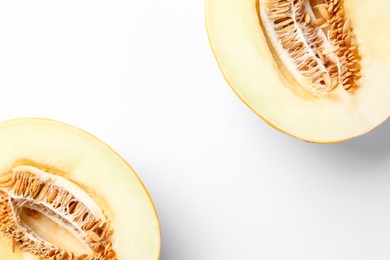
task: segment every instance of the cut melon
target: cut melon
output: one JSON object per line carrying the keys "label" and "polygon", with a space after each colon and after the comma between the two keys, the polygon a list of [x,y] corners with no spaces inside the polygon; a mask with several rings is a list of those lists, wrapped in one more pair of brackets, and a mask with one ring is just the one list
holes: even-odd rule
{"label": "cut melon", "polygon": [[44,119],[18,119],[0,123],[0,259],[41,259],[138,260],[159,260],[160,246],[160,228],[155,208],[148,193],[140,180],[128,164],[109,147],[94,137],[74,127],[55,121]]}
{"label": "cut melon", "polygon": [[241,99],[256,113],[274,127],[290,135],[306,141],[321,143],[330,143],[342,141],[367,133],[386,120],[390,114],[390,28],[386,26],[390,21],[390,17],[387,13],[390,3],[386,0],[261,0],[206,0],[206,24],[211,45],[221,70],[229,84]]}

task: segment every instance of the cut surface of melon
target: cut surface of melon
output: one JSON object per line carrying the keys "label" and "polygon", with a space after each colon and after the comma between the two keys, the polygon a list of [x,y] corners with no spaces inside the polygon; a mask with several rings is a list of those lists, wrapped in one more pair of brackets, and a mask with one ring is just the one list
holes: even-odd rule
{"label": "cut surface of melon", "polygon": [[91,135],[64,123],[46,119],[18,119],[0,123],[0,259],[85,259],[96,260],[111,259],[158,260],[160,252],[160,228],[156,211],[149,195],[142,183],[129,165],[109,147]]}
{"label": "cut surface of melon", "polygon": [[257,114],[274,127],[290,135],[306,141],[320,143],[330,143],[342,141],[365,134],[389,118],[390,110],[390,28],[386,25],[390,23],[390,18],[386,11],[390,6],[390,2],[385,0],[372,1],[362,0],[206,0],[205,19],[210,42],[217,61],[224,76],[237,95]]}

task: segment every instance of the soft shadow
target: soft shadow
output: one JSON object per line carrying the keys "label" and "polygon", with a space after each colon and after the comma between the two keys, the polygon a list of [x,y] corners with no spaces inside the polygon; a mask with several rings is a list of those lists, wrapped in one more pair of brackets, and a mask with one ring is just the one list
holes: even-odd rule
{"label": "soft shadow", "polygon": [[389,159],[390,155],[390,120],[388,120],[380,126],[369,133],[360,137],[347,141],[335,145],[340,149],[345,150],[346,153],[353,154],[356,159],[368,160],[373,161],[384,160]]}
{"label": "soft shadow", "polygon": [[[179,259],[181,258],[177,258],[177,256],[178,254],[174,251],[178,249],[178,247],[172,248],[170,248],[170,249],[163,246],[162,249],[161,253],[160,260],[170,260]],[[179,253],[180,255],[183,253]]]}
{"label": "soft shadow", "polygon": [[327,169],[335,174],[350,175],[361,175],[374,174],[378,175],[385,174],[390,174],[390,170],[383,170],[388,168],[390,164],[390,120],[388,120],[377,128],[367,134],[344,142],[333,144],[317,144],[307,143],[297,140],[294,142],[288,150],[292,150],[299,154],[299,156],[306,158],[311,158],[311,162],[321,167],[321,165],[329,165],[324,169]]}
{"label": "soft shadow", "polygon": [[[183,245],[183,240],[178,237],[180,236],[168,235],[164,233],[164,228],[167,229],[166,227],[170,225],[165,225],[165,223],[160,223],[163,229],[162,238],[162,246],[161,251],[160,260],[168,260],[181,259],[185,259],[187,254],[184,249],[182,245]],[[170,227],[173,228],[169,231],[171,232],[175,230],[175,227]]]}
{"label": "soft shadow", "polygon": [[157,208],[159,219],[161,231],[162,244],[161,245],[160,260],[165,260],[188,259],[189,250],[189,246],[186,242],[186,233],[183,229],[183,223],[177,223],[178,219],[174,216],[180,214],[180,209],[177,208],[181,207],[172,198],[171,194],[167,195],[166,191],[167,192],[175,194],[174,190],[169,190],[164,189],[165,185],[160,183],[160,188],[156,187],[157,192],[154,193],[154,202]]}

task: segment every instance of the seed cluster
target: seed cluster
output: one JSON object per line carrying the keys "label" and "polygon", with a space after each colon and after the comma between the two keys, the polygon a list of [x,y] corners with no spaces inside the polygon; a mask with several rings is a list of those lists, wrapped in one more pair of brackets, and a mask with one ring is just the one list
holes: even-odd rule
{"label": "seed cluster", "polygon": [[266,19],[272,23],[272,29],[276,37],[274,39],[292,63],[294,70],[292,74],[304,79],[307,84],[305,87],[314,94],[321,96],[325,95],[338,85],[351,92],[359,87],[360,69],[360,58],[355,38],[352,31],[350,20],[345,18],[345,12],[341,0],[326,0],[312,7],[309,0],[270,0],[266,6]]}
{"label": "seed cluster", "polygon": [[[14,171],[5,175],[0,178],[0,232],[11,239],[14,252],[16,246],[27,252],[39,256],[43,259],[96,260],[113,260],[117,259],[110,240],[112,232],[108,221],[97,217],[78,197],[62,187],[53,183],[50,179],[44,179],[40,176],[30,171],[23,169],[24,170]],[[77,256],[68,250],[60,248],[42,239],[30,229],[21,222],[20,215],[22,208],[27,208],[35,210],[59,221],[65,225],[70,226],[83,242],[91,251],[90,255],[85,254]]]}
{"label": "seed cluster", "polygon": [[329,31],[328,37],[332,45],[337,46],[336,54],[339,71],[338,75],[340,84],[347,90],[352,91],[356,90],[360,86],[358,81],[361,77],[360,70],[361,70],[360,63],[361,58],[359,54],[355,36],[354,35],[351,26],[351,21],[345,18],[345,12],[340,0],[332,0],[327,4],[320,6],[320,11],[327,8],[331,18],[328,23],[331,24]]}

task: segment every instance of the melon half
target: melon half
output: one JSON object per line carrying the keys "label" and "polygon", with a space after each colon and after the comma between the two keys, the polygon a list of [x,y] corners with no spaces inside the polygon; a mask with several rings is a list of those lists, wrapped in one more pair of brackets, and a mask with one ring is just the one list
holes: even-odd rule
{"label": "melon half", "polygon": [[390,1],[386,0],[235,0],[206,0],[205,19],[210,42],[217,61],[224,76],[237,95],[257,114],[274,127],[290,135],[306,141],[320,143],[334,143],[365,134],[388,119],[390,112],[390,29],[390,17],[387,12],[390,7]]}
{"label": "melon half", "polygon": [[132,260],[158,260],[160,252],[160,228],[155,208],[146,189],[132,169],[122,158],[109,147],[94,137],[76,128],[60,122],[44,119],[18,119],[0,123],[0,259],[31,260],[45,259]]}

